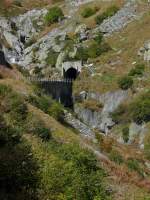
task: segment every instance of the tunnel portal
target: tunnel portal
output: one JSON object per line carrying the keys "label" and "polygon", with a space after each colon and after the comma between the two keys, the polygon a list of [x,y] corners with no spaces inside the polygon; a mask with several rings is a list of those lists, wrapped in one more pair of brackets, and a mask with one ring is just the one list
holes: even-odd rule
{"label": "tunnel portal", "polygon": [[70,79],[75,80],[81,71],[82,67],[82,62],[80,61],[73,61],[71,62],[64,62],[62,65],[62,76],[66,79]]}
{"label": "tunnel portal", "polygon": [[78,74],[77,70],[73,68],[69,68],[65,73],[64,71],[64,78],[67,79],[75,80],[76,79]]}

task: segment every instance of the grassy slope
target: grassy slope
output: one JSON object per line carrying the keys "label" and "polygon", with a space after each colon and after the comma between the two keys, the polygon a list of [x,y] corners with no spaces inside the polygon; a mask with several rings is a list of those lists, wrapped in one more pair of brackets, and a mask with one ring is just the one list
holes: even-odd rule
{"label": "grassy slope", "polygon": [[[140,180],[136,173],[128,172],[127,168],[123,166],[119,166],[114,163],[110,161],[104,160],[100,157],[97,154],[97,157],[100,161],[101,165],[105,168],[109,175],[107,179],[107,184],[111,185],[114,190],[114,199],[125,200],[128,194],[133,194],[128,197],[129,200],[136,199],[137,195],[139,199],[139,200],[143,200],[144,196],[148,196],[147,192],[143,189],[139,189],[141,188],[139,187],[146,188],[146,186],[141,184],[137,184]],[[42,111],[31,105],[28,105],[29,111],[37,116],[43,121],[46,123],[46,126],[51,128],[53,137],[54,138],[58,141],[62,143],[74,144],[78,143],[79,145],[81,142],[81,146],[85,148],[89,145],[90,145],[90,149],[93,148],[93,151],[97,150],[96,144],[96,146],[90,142],[82,138],[72,130],[65,126],[61,124],[53,118],[46,114]],[[45,144],[41,142],[42,141],[34,136],[27,134],[26,133],[24,137],[25,137],[31,145],[34,153],[42,164],[42,166],[41,170],[48,167],[49,166],[49,162],[52,162],[52,160],[58,159],[50,150]],[[20,80],[15,80],[13,75],[12,74],[11,76],[12,72],[11,70],[9,74],[10,74],[9,78],[5,77],[7,78],[0,79],[0,83],[4,84],[9,85],[15,90],[23,95],[28,95],[28,94],[33,92],[33,89],[31,85],[26,81],[22,79]],[[15,70],[15,75],[16,73],[20,74],[17,70]],[[135,195],[135,198],[133,198],[133,195]],[[46,176],[45,178],[44,176],[45,180],[46,182]],[[121,149],[121,147],[117,148]],[[133,148],[131,151],[133,152]],[[133,155],[134,157],[134,152]]]}
{"label": "grassy slope", "polygon": [[[150,30],[149,23],[150,17],[149,10],[149,6],[144,3],[140,3],[138,9],[145,12],[144,16],[143,16],[138,20],[136,20],[128,25],[128,26],[118,33],[114,33],[112,37],[106,38],[106,40],[110,46],[111,46],[112,50],[105,54],[93,60],[95,68],[96,74],[93,78],[83,72],[80,77],[82,81],[77,81],[75,85],[75,91],[77,92],[82,90],[86,90],[86,89],[94,91],[103,92],[118,89],[117,82],[118,78],[123,75],[129,73],[130,69],[134,67],[133,62],[140,63],[144,61],[136,55],[140,47],[142,47],[145,41],[149,40],[149,34]],[[150,84],[150,80],[148,76],[146,80],[136,81],[135,87],[139,87],[137,86],[148,88]],[[150,70],[148,64],[146,63],[147,68],[146,69],[146,74],[150,74]],[[87,77],[89,78],[87,83]]]}
{"label": "grassy slope", "polygon": [[[137,59],[137,51],[143,44],[145,40],[149,39],[149,25],[148,27],[150,17],[147,13],[141,20],[130,24],[125,30],[118,34],[114,34],[111,38],[108,39],[109,44],[115,49],[109,53],[97,59],[96,69],[98,73],[102,73],[104,75],[103,78],[96,77],[89,79],[89,84],[85,83],[85,85],[78,82],[81,91],[85,87],[92,90],[101,91],[106,91],[111,88],[115,90],[116,86],[115,77],[128,72],[131,67],[132,67],[131,63]],[[108,183],[112,185],[113,189],[115,190],[114,199],[123,200],[138,200],[143,200],[145,196],[148,196],[147,192],[141,188],[142,184],[138,186],[137,182],[138,178],[134,182],[134,177],[137,174],[131,173],[131,175],[126,173],[129,171],[123,166],[119,166],[114,163],[108,162],[110,163],[104,162],[103,165],[107,170],[109,172]],[[62,125],[54,119],[40,110],[30,105],[29,106],[29,110],[42,118],[45,122],[53,131],[53,137],[60,141],[67,143],[80,143],[82,139],[82,143],[87,144],[87,141],[85,141],[76,134],[70,129]],[[53,154],[52,156],[52,152],[48,152],[46,148],[42,142],[37,138],[27,134],[25,136],[33,147],[33,151],[41,161],[45,160],[45,166],[54,159],[55,159]],[[31,85],[27,82],[22,80],[15,80],[15,75],[20,73],[15,69],[14,73],[4,79],[0,79],[0,83],[2,83],[10,85],[21,94],[26,95],[32,93],[32,89]],[[125,156],[130,155],[132,151],[133,158],[135,155],[141,157],[141,154],[137,154],[137,151],[131,147],[131,149],[122,147],[115,144],[119,150]],[[119,55],[119,59],[121,59],[121,65],[115,65],[115,69],[112,69],[108,63],[109,60],[113,60],[118,59],[118,53],[117,53],[120,49],[124,49]],[[93,18],[91,18],[85,22],[92,26],[93,26]],[[38,1],[30,2],[29,7],[35,6]],[[145,87],[148,87],[149,82],[142,81],[140,84],[144,84]],[[133,34],[139,30],[137,35]],[[140,30],[139,27],[143,27]],[[101,84],[104,82],[106,84]],[[85,75],[85,79],[87,78]]]}
{"label": "grassy slope", "polygon": [[36,8],[42,8],[46,6],[50,6],[54,4],[59,4],[63,2],[63,0],[41,0],[43,1],[39,0],[22,0],[21,2],[21,6],[16,3],[15,0],[1,0],[0,3],[0,17],[1,15],[4,16],[18,16],[16,15],[21,14],[29,10]]}

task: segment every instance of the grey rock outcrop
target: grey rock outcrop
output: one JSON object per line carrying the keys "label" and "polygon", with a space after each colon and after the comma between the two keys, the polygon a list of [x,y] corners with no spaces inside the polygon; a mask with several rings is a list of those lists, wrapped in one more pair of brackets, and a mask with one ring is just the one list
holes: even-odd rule
{"label": "grey rock outcrop", "polygon": [[129,130],[129,143],[132,143],[135,139],[135,138],[139,137],[139,145],[142,150],[144,147],[144,138],[147,131],[146,125],[145,124],[141,125],[139,125],[135,123],[132,122],[130,125]]}
{"label": "grey rock outcrop", "polygon": [[95,134],[94,133],[90,127],[83,123],[79,120],[74,117],[70,112],[69,114],[66,110],[65,115],[65,121],[74,128],[79,131],[82,135],[90,138],[94,138]]}
{"label": "grey rock outcrop", "polygon": [[103,104],[104,105],[102,110],[100,112],[94,111],[89,110],[91,109],[81,107],[77,104],[76,106],[75,104],[75,112],[76,112],[79,119],[83,120],[83,122],[89,125],[93,128],[97,128],[98,129],[106,134],[109,133],[109,129],[115,124],[112,120],[110,116],[110,113],[114,111],[123,101],[128,98],[128,92],[126,91],[118,90],[120,91],[113,92],[109,92],[101,95],[99,94],[91,93],[87,93],[86,96],[84,92],[84,95],[81,96],[82,100],[85,95],[86,99],[93,99]]}
{"label": "grey rock outcrop", "polygon": [[80,5],[88,3],[94,1],[92,0],[66,0],[66,1],[67,4],[71,4],[73,6],[80,6]]}
{"label": "grey rock outcrop", "polygon": [[47,9],[43,9],[39,10],[34,9],[34,10],[29,11],[22,15],[20,15],[11,19],[11,23],[13,23],[16,28],[15,28],[17,32],[18,37],[24,36],[26,41],[27,41],[34,36],[35,37],[36,37],[38,32],[40,31],[44,24],[44,17],[47,13]]}
{"label": "grey rock outcrop", "polygon": [[98,31],[100,31],[106,34],[107,35],[109,35],[116,31],[118,31],[125,27],[128,23],[137,18],[138,15],[136,9],[136,4],[132,3],[128,3],[124,5],[122,9],[121,9],[113,16],[112,17],[105,20],[103,22],[98,28],[95,29]]}

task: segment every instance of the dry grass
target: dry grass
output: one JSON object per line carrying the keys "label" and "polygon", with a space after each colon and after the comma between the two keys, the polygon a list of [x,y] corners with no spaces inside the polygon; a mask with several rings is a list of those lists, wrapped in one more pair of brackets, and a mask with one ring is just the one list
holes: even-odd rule
{"label": "dry grass", "polygon": [[15,1],[16,0],[0,0],[0,15],[9,16],[15,16],[19,14],[21,14],[29,10],[37,8],[42,8],[46,6],[48,6],[48,7],[54,4],[60,4],[64,1],[62,0],[56,0],[58,1],[50,0],[22,0],[21,3],[21,7],[16,4]]}
{"label": "dry grass", "polygon": [[82,104],[83,107],[89,109],[93,111],[96,111],[97,112],[102,110],[103,106],[103,104],[98,102],[97,101],[93,99],[88,99],[90,100],[85,100]]}
{"label": "dry grass", "polygon": [[[146,12],[141,18],[136,20],[131,23],[121,31],[117,33],[114,33],[112,37],[106,38],[106,42],[111,46],[112,50],[102,55],[96,59],[92,60],[93,64],[94,63],[96,74],[93,78],[89,76],[87,82],[87,77],[82,73],[79,80],[75,83],[75,92],[79,92],[83,90],[89,90],[99,92],[103,92],[116,90],[118,88],[117,83],[119,77],[125,75],[134,67],[133,62],[139,63],[143,62],[143,58],[139,58],[137,55],[139,49],[143,46],[146,41],[150,39],[150,20],[149,5],[142,2],[137,8],[139,12]],[[135,80],[135,88],[138,87],[145,88],[150,86],[150,77],[149,79],[150,71],[149,64],[146,63],[146,68],[145,72],[146,76],[141,80]]]}
{"label": "dry grass", "polygon": [[[106,11],[108,7],[115,5],[118,7],[121,7],[125,1],[123,0],[118,0],[106,1],[102,1],[96,0],[96,1],[89,3],[81,5],[77,12],[77,16],[79,21],[86,24],[87,26],[91,28],[95,27],[96,23],[95,22],[95,17],[100,14],[101,14],[105,11]],[[95,7],[99,9],[98,13],[97,11],[96,14],[88,18],[83,18],[81,15],[82,12],[85,7],[90,7],[94,8]]]}

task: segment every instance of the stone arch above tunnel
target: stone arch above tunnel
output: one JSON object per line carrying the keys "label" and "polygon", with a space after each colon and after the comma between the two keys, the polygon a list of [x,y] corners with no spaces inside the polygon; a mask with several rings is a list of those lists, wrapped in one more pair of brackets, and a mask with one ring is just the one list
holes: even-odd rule
{"label": "stone arch above tunnel", "polygon": [[75,61],[73,62],[64,62],[62,65],[62,75],[64,78],[71,79],[75,79],[81,71],[82,67],[82,62],[80,61]]}

